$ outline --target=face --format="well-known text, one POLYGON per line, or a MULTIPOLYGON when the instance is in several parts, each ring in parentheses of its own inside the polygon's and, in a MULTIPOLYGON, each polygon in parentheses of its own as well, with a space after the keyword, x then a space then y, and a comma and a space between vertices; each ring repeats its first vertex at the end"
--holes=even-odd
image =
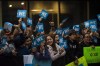
POLYGON ((28 38, 25 42, 26 45, 31 45, 32 42, 30 38, 28 38))
POLYGON ((86 34, 84 40, 84 42, 90 42, 91 38, 90 38, 89 34, 86 34))
POLYGON ((42 42, 41 43, 40 48, 44 49, 45 41, 44 41, 42 42))
POLYGON ((55 38, 55 42, 57 42, 58 44, 59 40, 59 35, 56 35, 55 38))
POLYGON ((45 41, 42 41, 41 44, 41 46, 44 46, 45 45, 45 41))
POLYGON ((53 43, 53 38, 49 36, 47 36, 47 43, 48 45, 52 45, 53 43))
POLYGON ((76 35, 72 35, 69 37, 73 40, 75 40, 76 39, 76 35))

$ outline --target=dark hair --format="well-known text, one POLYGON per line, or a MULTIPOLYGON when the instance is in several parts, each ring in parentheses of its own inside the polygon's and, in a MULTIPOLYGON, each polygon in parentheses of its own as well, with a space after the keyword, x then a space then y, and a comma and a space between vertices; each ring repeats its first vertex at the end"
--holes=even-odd
POLYGON ((32 38, 31 37, 25 37, 24 40, 25 41, 29 38, 32 40, 32 38))
POLYGON ((30 27, 30 25, 27 25, 27 27, 30 27))
POLYGON ((46 37, 45 42, 46 40, 46 45, 47 43, 47 37, 50 36, 53 40, 53 44, 51 45, 54 51, 58 51, 57 50, 55 43, 55 35, 53 34, 48 34, 46 37))

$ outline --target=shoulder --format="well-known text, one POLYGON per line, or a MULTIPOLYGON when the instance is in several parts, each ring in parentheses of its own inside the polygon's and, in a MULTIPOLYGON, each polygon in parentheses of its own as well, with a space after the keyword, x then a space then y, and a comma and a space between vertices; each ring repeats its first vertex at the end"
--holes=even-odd
POLYGON ((56 44, 56 48, 61 48, 56 42, 55 46, 56 44))
POLYGON ((57 48, 59 46, 56 42, 55 44, 57 48))

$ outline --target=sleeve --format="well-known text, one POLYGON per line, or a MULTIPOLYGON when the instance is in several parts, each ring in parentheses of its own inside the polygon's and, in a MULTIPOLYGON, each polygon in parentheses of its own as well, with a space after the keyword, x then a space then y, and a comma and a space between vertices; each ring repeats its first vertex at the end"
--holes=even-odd
POLYGON ((50 54, 50 56, 53 61, 60 57, 60 55, 58 51, 57 53, 51 49, 53 48, 49 46, 48 48, 50 48, 48 50, 50 54), (56 53, 56 54, 55 55, 55 53, 56 53))
POLYGON ((66 53, 65 49, 62 47, 62 48, 58 45, 56 44, 57 49, 58 47, 58 51, 62 49, 63 49, 63 51, 60 55, 60 56, 64 56, 66 53))
POLYGON ((64 56, 66 53, 65 48, 61 55, 62 56, 64 56))

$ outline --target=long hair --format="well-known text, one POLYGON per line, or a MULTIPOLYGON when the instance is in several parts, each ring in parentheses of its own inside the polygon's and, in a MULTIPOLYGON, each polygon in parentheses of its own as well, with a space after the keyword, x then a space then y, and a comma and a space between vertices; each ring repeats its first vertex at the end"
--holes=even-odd
POLYGON ((46 34, 45 40, 47 45, 47 37, 50 36, 53 40, 53 44, 51 45, 53 49, 53 51, 57 51, 57 48, 55 42, 55 35, 53 34, 48 34, 47 36, 46 34))

